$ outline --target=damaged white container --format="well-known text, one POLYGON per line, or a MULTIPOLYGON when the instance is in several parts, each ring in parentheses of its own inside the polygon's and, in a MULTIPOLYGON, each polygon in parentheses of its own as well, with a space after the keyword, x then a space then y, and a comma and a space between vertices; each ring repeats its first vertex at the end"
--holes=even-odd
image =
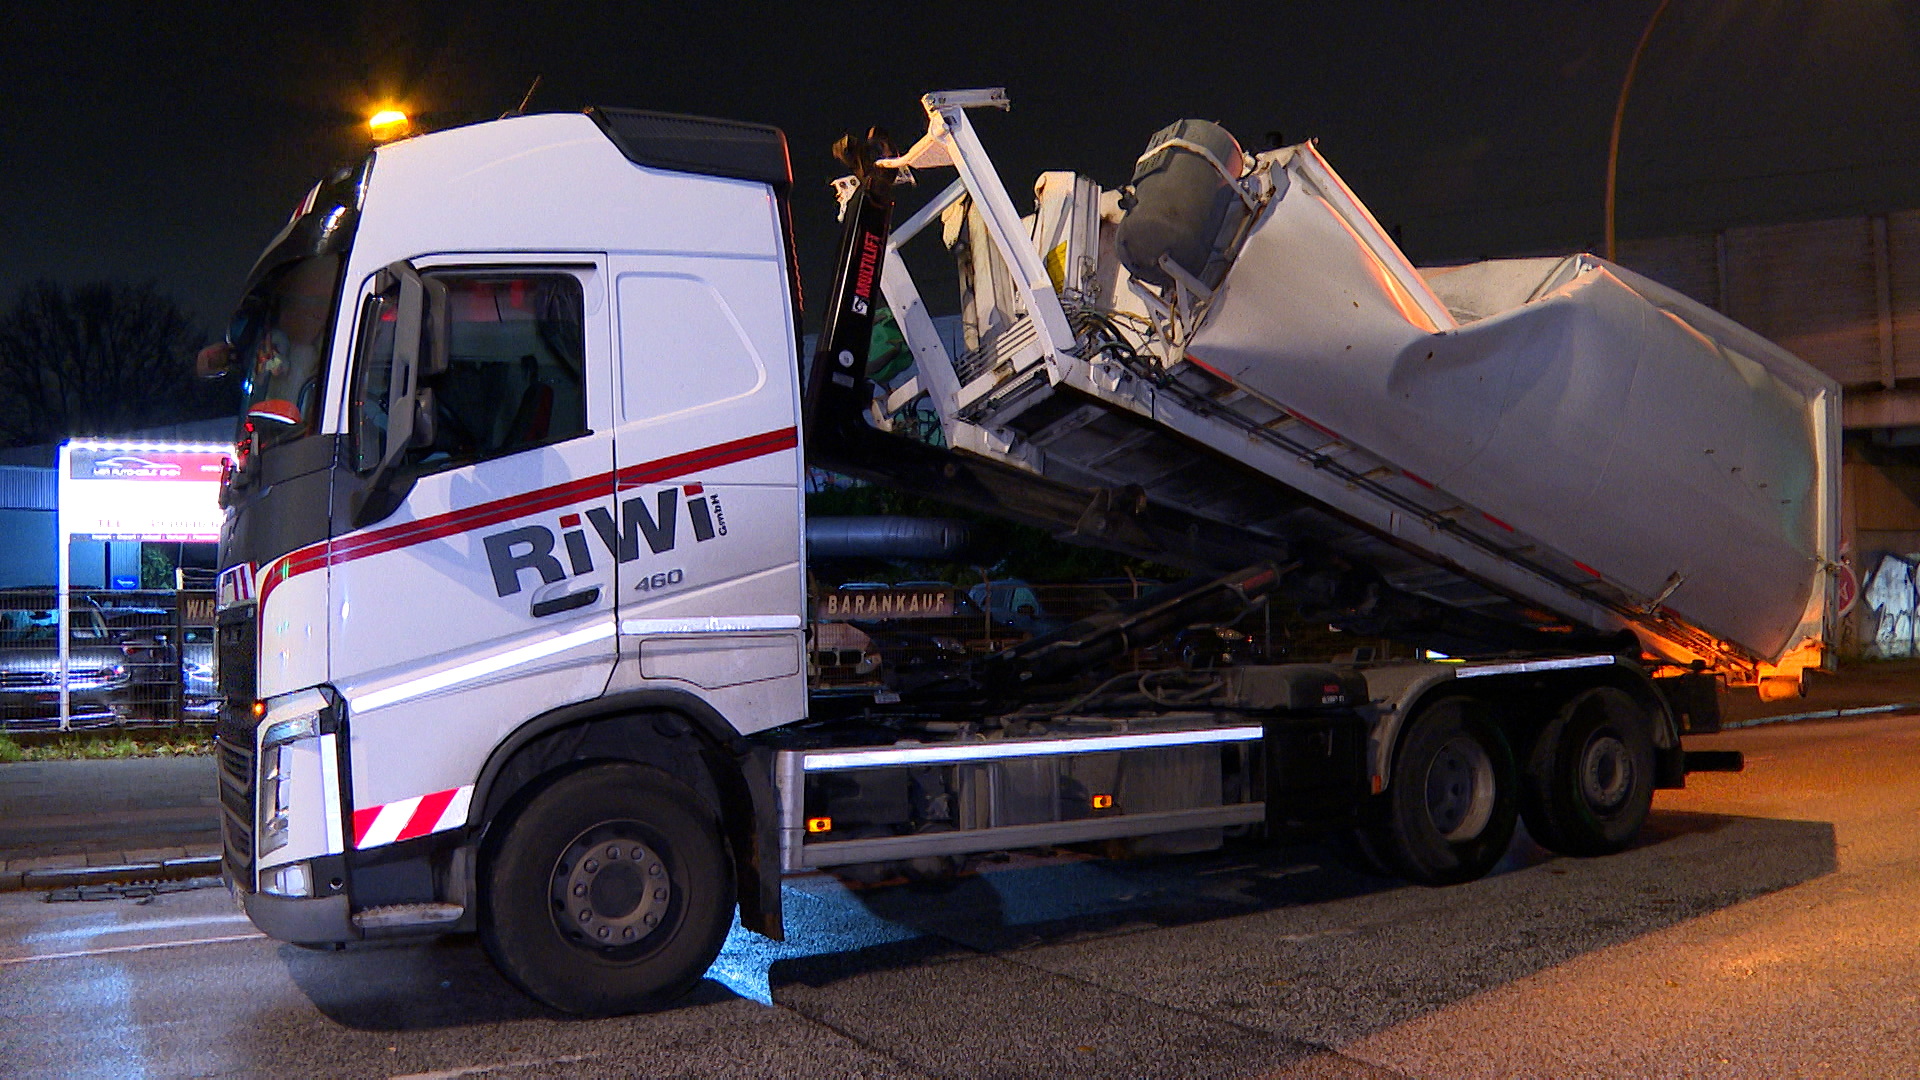
MULTIPOLYGON (((951 444, 1091 488, 1126 488, 1260 536, 1309 542, 1375 568, 1394 587, 1512 622, 1637 633, 1650 651, 1680 663, 1699 660, 1744 682, 1819 662, 1837 564, 1839 389, 1831 379, 1753 332, 1659 284, 1591 255, 1509 260, 1417 271, 1309 143, 1251 157, 1237 176, 1207 131, 1178 125, 1159 134, 1141 162, 1161 178, 1119 198, 1059 173, 1043 177, 1039 213, 1019 222, 957 107, 938 115, 932 132, 908 157, 942 140, 963 178, 919 218, 967 213, 998 224, 970 233, 1033 237, 1001 250, 993 289, 976 280, 963 299, 970 351, 952 358, 913 331, 921 299, 896 265, 886 291, 914 343, 921 373, 889 403, 926 393, 951 444), (1220 176, 1170 184, 1164 162, 1190 145, 1220 176), (1165 226, 1182 219, 1219 231, 1183 245, 1165 226), (1127 215, 1151 215, 1155 228, 1128 231, 1127 215), (1060 260, 1060 243, 1099 258, 1060 260)), ((923 220, 908 220, 895 244, 909 240, 923 220)))
POLYGON ((1622 590, 1765 659, 1776 659, 1818 627, 1820 597, 1834 556, 1835 494, 1831 487, 1839 387, 1811 366, 1710 309, 1635 273, 1591 255, 1487 262, 1412 275, 1369 217, 1357 220, 1324 190, 1333 176, 1309 146, 1269 166, 1286 178, 1247 236, 1185 351, 1230 382, 1314 421, 1585 567, 1622 590))

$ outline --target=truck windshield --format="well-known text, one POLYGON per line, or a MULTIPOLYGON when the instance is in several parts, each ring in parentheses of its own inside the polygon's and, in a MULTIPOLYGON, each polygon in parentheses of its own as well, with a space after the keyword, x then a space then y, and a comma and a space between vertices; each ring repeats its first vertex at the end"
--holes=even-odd
POLYGON ((343 265, 343 254, 328 253, 297 259, 269 273, 241 303, 229 333, 236 365, 243 375, 244 407, 238 441, 244 445, 252 434, 262 447, 307 435, 315 430, 321 406, 330 329, 343 265))

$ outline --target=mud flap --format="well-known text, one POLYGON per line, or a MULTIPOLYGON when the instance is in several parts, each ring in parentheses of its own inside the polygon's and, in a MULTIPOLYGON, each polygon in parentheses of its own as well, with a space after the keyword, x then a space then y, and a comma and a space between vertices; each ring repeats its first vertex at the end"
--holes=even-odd
POLYGON ((784 941, 779 835, 780 814, 777 790, 773 781, 773 751, 755 746, 740 760, 738 772, 744 782, 747 806, 729 805, 726 809, 726 825, 734 855, 740 925, 775 941, 784 941))

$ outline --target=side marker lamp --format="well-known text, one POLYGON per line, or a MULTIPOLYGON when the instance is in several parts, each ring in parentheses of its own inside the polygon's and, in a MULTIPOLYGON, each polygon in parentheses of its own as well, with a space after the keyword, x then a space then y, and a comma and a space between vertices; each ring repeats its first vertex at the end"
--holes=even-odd
POLYGON ((810 834, 817 834, 829 832, 832 828, 832 817, 814 817, 806 819, 806 831, 810 834))
POLYGON ((1111 809, 1114 805, 1114 796, 1110 794, 1096 794, 1091 797, 1091 807, 1095 810, 1106 810, 1111 809))

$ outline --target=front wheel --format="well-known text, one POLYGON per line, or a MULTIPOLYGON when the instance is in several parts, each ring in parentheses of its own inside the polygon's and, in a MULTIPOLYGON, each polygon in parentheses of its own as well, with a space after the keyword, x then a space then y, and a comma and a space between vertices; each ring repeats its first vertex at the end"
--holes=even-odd
POLYGON ((486 868, 480 927, 483 945, 504 975, 532 997, 569 1014, 603 1016, 659 1007, 691 988, 713 962, 731 925, 735 882, 716 811, 681 781, 649 766, 606 763, 566 776, 537 795, 513 818, 486 868))
POLYGON ((1457 884, 1483 877, 1503 856, 1511 840, 1517 818, 1516 771, 1506 740, 1471 698, 1447 698, 1425 707, 1411 720, 1392 766, 1391 781, 1365 831, 1370 846, 1390 868, 1412 882, 1427 885, 1457 884))

